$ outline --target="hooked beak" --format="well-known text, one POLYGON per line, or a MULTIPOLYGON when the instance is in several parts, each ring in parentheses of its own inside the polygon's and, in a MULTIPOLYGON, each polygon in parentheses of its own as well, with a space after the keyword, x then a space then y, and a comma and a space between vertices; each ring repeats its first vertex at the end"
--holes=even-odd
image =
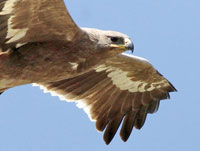
POLYGON ((126 38, 125 41, 125 48, 126 46, 127 50, 131 50, 133 54, 134 49, 134 45, 130 38, 126 38))
POLYGON ((119 48, 125 51, 127 50, 131 50, 133 54, 134 49, 134 45, 131 40, 130 38, 125 38, 125 39, 124 43, 126 44, 118 44, 120 45, 115 44, 111 44, 111 47, 114 48, 119 48))

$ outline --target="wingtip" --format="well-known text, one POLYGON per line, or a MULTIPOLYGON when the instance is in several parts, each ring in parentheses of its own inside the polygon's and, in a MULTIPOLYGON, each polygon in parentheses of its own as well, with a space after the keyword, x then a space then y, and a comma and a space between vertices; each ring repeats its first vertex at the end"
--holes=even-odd
POLYGON ((135 128, 139 130, 143 127, 144 123, 137 123, 136 125, 135 123, 135 128))
POLYGON ((131 134, 125 133, 120 133, 120 138, 121 138, 123 142, 125 142, 129 139, 130 135, 131 134), (126 135, 127 134, 129 135, 126 135))
POLYGON ((109 135, 104 135, 104 141, 106 145, 109 145, 113 138, 108 136, 109 135))
MULTIPOLYGON (((169 92, 178 92, 178 90, 174 87, 172 83, 167 80, 172 89, 173 90, 169 92)), ((157 74, 158 74, 163 77, 165 77, 157 70, 156 69, 157 74)))
POLYGON ((174 87, 172 83, 168 81, 173 90, 171 91, 174 92, 178 92, 178 90, 174 87))

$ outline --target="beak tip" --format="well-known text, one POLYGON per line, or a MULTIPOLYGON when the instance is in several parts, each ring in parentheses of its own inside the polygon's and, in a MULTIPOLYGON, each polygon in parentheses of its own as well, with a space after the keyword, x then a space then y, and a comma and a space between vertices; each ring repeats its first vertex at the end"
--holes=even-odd
POLYGON ((128 47, 129 51, 130 49, 133 54, 134 50, 134 44, 131 42, 128 47))
POLYGON ((126 46, 129 51, 130 49, 133 54, 134 50, 134 45, 130 38, 129 37, 126 41, 126 46))
POLYGON ((134 44, 132 42, 132 49, 131 50, 133 54, 134 51, 134 44))

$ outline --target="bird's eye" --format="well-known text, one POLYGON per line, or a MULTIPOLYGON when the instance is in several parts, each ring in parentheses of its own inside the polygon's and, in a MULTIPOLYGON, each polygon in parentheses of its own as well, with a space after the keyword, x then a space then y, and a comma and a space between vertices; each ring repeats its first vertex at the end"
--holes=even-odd
POLYGON ((117 42, 118 40, 118 38, 116 37, 112 37, 110 38, 112 42, 117 42))

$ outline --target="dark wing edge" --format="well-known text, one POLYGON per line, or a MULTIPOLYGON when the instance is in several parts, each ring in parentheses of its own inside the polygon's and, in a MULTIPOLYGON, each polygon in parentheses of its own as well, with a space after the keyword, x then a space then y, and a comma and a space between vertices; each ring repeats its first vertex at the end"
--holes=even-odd
POLYGON ((153 113, 157 111, 161 100, 170 98, 169 92, 177 91, 176 90, 173 85, 155 70, 153 66, 148 62, 140 58, 122 54, 105 62, 104 64, 100 65, 93 70, 79 76, 73 78, 55 82, 45 83, 39 83, 38 85, 46 91, 44 92, 50 92, 55 96, 59 96, 61 100, 65 100, 71 102, 76 102, 81 109, 82 107, 89 116, 91 120, 96 121, 96 128, 100 131, 104 131, 104 139, 107 145, 110 143, 122 122, 122 127, 120 131, 120 136, 123 141, 127 141, 134 127, 138 129, 142 128, 148 113, 153 113))
POLYGON ((78 26, 74 22, 65 6, 64 0, 0 0, 0 45, 1 51, 6 51, 10 48, 16 47, 16 48, 29 42, 40 42, 57 40, 61 40, 70 41, 77 37, 82 32, 78 26))

